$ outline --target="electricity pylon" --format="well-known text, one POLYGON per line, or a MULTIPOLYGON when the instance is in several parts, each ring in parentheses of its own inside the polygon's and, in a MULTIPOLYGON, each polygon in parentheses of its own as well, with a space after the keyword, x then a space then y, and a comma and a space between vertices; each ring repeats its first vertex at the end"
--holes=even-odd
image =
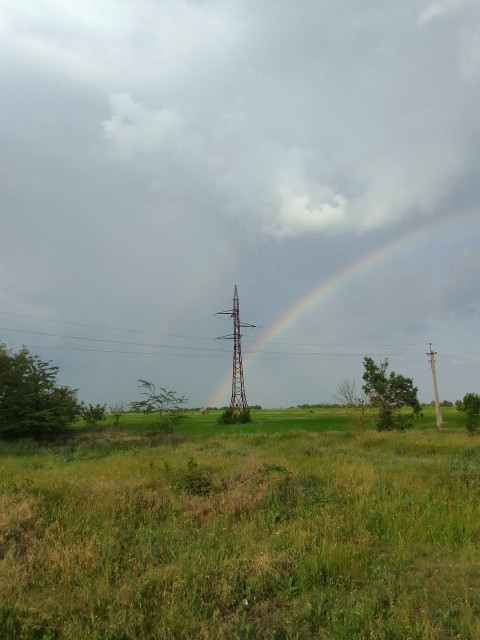
POLYGON ((441 430, 442 422, 442 418, 441 414, 438 394, 437 387, 436 375, 435 364, 435 356, 436 352, 433 352, 431 342, 430 344, 430 349, 427 354, 430 359, 433 381, 434 393, 434 397, 436 416, 436 421, 438 430, 441 430))
POLYGON ((241 347, 241 328, 254 328, 256 325, 240 322, 239 307, 239 300, 237 291, 237 287, 235 284, 233 303, 233 310, 218 312, 218 315, 229 315, 233 318, 234 328, 233 334, 218 337, 217 339, 233 339, 234 343, 233 356, 232 393, 231 397, 230 408, 233 415, 248 408, 245 391, 241 347))

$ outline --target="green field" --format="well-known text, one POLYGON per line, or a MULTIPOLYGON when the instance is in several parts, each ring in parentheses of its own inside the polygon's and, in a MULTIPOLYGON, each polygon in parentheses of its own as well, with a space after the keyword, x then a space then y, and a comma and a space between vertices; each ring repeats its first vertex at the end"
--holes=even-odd
MULTIPOLYGON (((237 433, 256 433, 260 432, 271 433, 299 429, 311 432, 342 431, 355 431, 355 423, 347 410, 343 409, 295 409, 273 409, 251 410, 253 423, 235 426, 232 430, 237 433)), ((230 431, 223 425, 219 425, 218 420, 222 411, 208 411, 203 414, 198 411, 187 412, 187 419, 174 431, 189 436, 205 436, 230 431)), ((158 416, 131 413, 125 415, 122 420, 122 425, 135 432, 154 430, 158 421, 158 416)), ((453 408, 442 408, 442 413, 445 429, 462 427, 465 422, 465 416, 453 408)), ((434 407, 427 407, 422 410, 422 415, 414 422, 415 429, 425 429, 436 428, 434 407)), ((375 412, 371 409, 370 414, 371 419, 367 423, 366 427, 369 431, 374 429, 373 419, 375 412)), ((113 425, 113 418, 109 415, 106 422, 101 424, 105 426, 113 425)), ((85 424, 80 420, 78 425, 81 429, 85 424)))
POLYGON ((343 410, 261 410, 253 412, 254 424, 229 428, 216 423, 220 412, 193 413, 171 433, 157 433, 151 417, 129 413, 118 430, 104 424, 92 430, 78 424, 69 439, 47 445, 28 441, 0 444, 0 639, 21 639, 254 638, 480 638, 480 450, 477 438, 466 435, 462 416, 453 409, 444 410, 445 430, 436 431, 433 409, 427 408, 412 431, 378 434, 370 423, 364 435, 358 433, 343 410))

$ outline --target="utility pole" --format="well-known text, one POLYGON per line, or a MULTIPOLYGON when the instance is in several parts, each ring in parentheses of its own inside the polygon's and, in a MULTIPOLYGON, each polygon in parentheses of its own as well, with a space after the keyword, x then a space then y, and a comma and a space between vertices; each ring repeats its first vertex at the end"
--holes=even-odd
POLYGON ((434 393, 435 408, 436 414, 436 421, 438 430, 441 430, 442 424, 442 418, 441 414, 438 394, 437 387, 436 375, 435 364, 435 358, 436 352, 432 352, 432 345, 430 342, 430 349, 427 355, 429 356, 432 373, 434 393))
POLYGON ((241 344, 241 328, 254 328, 255 324, 241 323, 239 313, 239 299, 237 291, 237 287, 235 284, 233 303, 233 310, 218 312, 218 315, 229 315, 233 318, 234 326, 234 333, 225 336, 221 336, 216 339, 233 339, 234 343, 233 358, 232 391, 230 409, 233 415, 243 410, 247 410, 248 406, 246 398, 244 383, 241 344))

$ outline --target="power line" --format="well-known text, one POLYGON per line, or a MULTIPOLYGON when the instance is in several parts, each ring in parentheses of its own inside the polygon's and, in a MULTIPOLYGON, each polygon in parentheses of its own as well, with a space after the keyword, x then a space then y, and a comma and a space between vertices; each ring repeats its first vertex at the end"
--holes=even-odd
MULTIPOLYGON (((72 340, 134 346, 141 347, 167 349, 177 349, 183 351, 187 351, 229 354, 228 350, 219 348, 186 346, 125 341, 100 338, 93 338, 82 336, 68 335, 45 332, 31 331, 0 327, 0 331, 6 331, 72 340)), ((259 353, 255 350, 244 350, 245 355, 254 355, 265 358, 281 356, 294 359, 311 359, 317 357, 334 357, 338 358, 351 357, 364 357, 365 352, 326 351, 278 351, 270 350, 259 353)), ((113 353, 147 354, 145 352, 126 351, 99 349, 84 349, 77 347, 55 347, 46 345, 41 348, 54 348, 68 350, 113 353)), ((402 351, 373 353, 369 351, 370 356, 381 357, 419 355, 419 352, 408 352, 402 351)), ((374 346, 378 348, 386 345, 367 345, 370 347, 374 346)), ((318 345, 328 348, 330 345, 318 345)), ((151 355, 162 355, 157 352, 151 355)), ((185 355, 181 353, 175 355, 180 356, 185 355)), ((340 345, 331 345, 336 347, 340 345)))
MULTIPOLYGON (((40 335, 48 337, 56 337, 64 339, 80 340, 92 342, 96 342, 113 344, 130 345, 138 347, 147 347, 173 349, 178 349, 188 351, 199 351, 229 353, 227 349, 223 349, 208 347, 199 347, 163 344, 133 342, 100 338, 93 338, 82 336, 77 336, 35 331, 22 330, 10 328, 0 327, 0 331, 8 331, 18 333, 24 333, 34 335, 40 335)), ((311 351, 307 352, 303 351, 296 352, 280 351, 264 351, 261 355, 278 355, 307 357, 318 356, 352 356, 363 355, 363 353, 343 352, 323 352, 311 351)), ((380 356, 411 355, 418 355, 418 352, 405 352, 378 353, 371 353, 371 355, 380 356)), ((245 354, 254 354, 258 352, 251 350, 245 350, 245 354)), ((386 345, 368 345, 381 347, 386 345)), ((319 346, 327 347, 330 345, 320 345, 319 346)), ((331 345, 335 347, 340 345, 331 345)))
MULTIPOLYGON (((195 353, 164 353, 160 352, 107 349, 62 346, 42 345, 30 345, 29 349, 42 350, 70 351, 90 353, 118 354, 123 355, 133 355, 165 357, 187 358, 230 359, 231 357, 230 352, 223 350, 212 350, 215 354, 195 353)), ((263 352, 256 355, 256 359, 266 362, 293 361, 299 362, 321 358, 326 361, 331 362, 359 361, 365 357, 365 353, 321 353, 319 352, 310 354, 300 353, 276 352, 263 352)), ((412 353, 399 352, 397 353, 370 353, 371 356, 378 357, 383 357, 413 355, 418 357, 419 353, 412 353)), ((409 358, 410 361, 421 361, 421 358, 409 358)), ((245 355, 255 355, 255 352, 250 352, 246 351, 245 355)))
MULTIPOLYGON (((127 345, 139 347, 173 350, 177 353, 167 353, 125 350, 84 348, 76 347, 63 347, 46 345, 32 348, 77 351, 97 353, 114 353, 136 355, 143 355, 177 357, 205 357, 209 354, 218 354, 218 356, 209 355, 208 357, 226 358, 229 351, 221 348, 159 343, 148 343, 81 336, 17 329, 4 327, 0 329, 4 331, 57 338, 68 340, 76 340, 106 344, 127 345), (184 352, 198 352, 196 354, 184 352)), ((263 350, 259 354, 257 349, 244 349, 244 355, 255 355, 256 359, 282 361, 306 361, 321 357, 333 361, 341 362, 348 358, 356 359, 366 356, 365 352, 360 353, 349 351, 278 351, 270 349, 263 350)), ((270 341, 266 340, 253 342, 245 340, 249 344, 253 343, 256 347, 264 345, 279 345, 295 347, 315 347, 325 349, 332 349, 340 347, 364 349, 369 351, 372 357, 417 356, 421 353, 399 351, 372 353, 370 349, 378 349, 387 348, 420 346, 424 343, 381 343, 377 344, 367 343, 337 344, 270 341)), ((19 317, 24 317, 93 328, 98 328, 147 335, 160 335, 188 339, 211 340, 211 338, 204 338, 174 334, 165 334, 132 329, 123 329, 96 324, 92 324, 70 321, 63 321, 1 311, 2 314, 19 317)), ((463 354, 456 356, 455 352, 475 354, 480 352, 446 346, 442 347, 455 353, 448 355, 438 355, 442 359, 470 365, 479 365, 480 361, 473 358, 466 358, 463 354)))
MULTIPOLYGON (((139 342, 88 337, 86 336, 68 335, 55 333, 0 327, 0 331, 5 331, 50 337, 55 337, 63 339, 80 340, 84 341, 147 347, 174 349, 197 351, 213 351, 226 353, 228 350, 209 347, 199 347, 139 342)), ((300 343, 276 342, 262 341, 254 343, 255 345, 276 344, 280 344, 286 346, 316 346, 326 348, 330 348, 343 346, 348 347, 361 347, 376 348, 400 346, 416 346, 416 343, 382 344, 347 344, 345 345, 333 344, 300 343)), ((356 353, 334 352, 317 352, 313 351, 307 352, 303 351, 296 353, 270 350, 262 353, 269 354, 294 355, 303 355, 308 356, 317 355, 321 356, 326 355, 360 355, 356 353)), ((393 352, 387 355, 413 355, 417 352, 393 352)), ((255 353, 255 351, 251 351, 245 350, 245 353, 255 353)), ((383 355, 383 353, 377 354, 372 355, 383 355)))
POLYGON ((174 345, 134 342, 108 339, 104 338, 93 338, 82 336, 75 336, 52 333, 10 328, 0 327, 0 331, 8 331, 18 333, 22 333, 67 339, 81 340, 95 342, 118 344, 149 347, 164 348, 174 348, 186 350, 205 351, 222 351, 226 352, 226 350, 206 347, 197 347, 174 345))
MULTIPOLYGON (((144 335, 154 335, 191 340, 211 341, 213 338, 198 336, 166 333, 136 329, 130 329, 92 323, 86 323, 77 321, 61 320, 39 316, 9 312, 0 310, 0 314, 16 317, 57 323, 62 324, 77 326, 144 335)), ((310 346, 327 348, 336 347, 378 348, 389 347, 422 347, 424 343, 344 343, 340 344, 336 343, 297 342, 264 340, 256 341, 245 338, 243 342, 259 345, 310 346)), ((68 336, 54 333, 38 332, 8 328, 3 328, 4 331, 14 331, 70 339, 89 340, 101 342, 109 342, 119 344, 132 344, 140 346, 148 346, 174 348, 170 345, 162 345, 95 338, 89 338, 82 336, 68 336)), ((480 355, 480 351, 476 351, 439 344, 439 347, 453 351, 462 351, 480 355)), ((191 326, 196 326, 218 315, 214 314, 191 326)), ((177 346, 176 348, 187 349, 188 347, 177 346)), ((264 327, 271 330, 273 325, 264 327)))
MULTIPOLYGON (((183 335, 149 331, 134 329, 129 329, 96 324, 84 323, 76 321, 62 320, 55 319, 23 314, 1 311, 0 314, 18 317, 51 322, 60 324, 64 324, 94 328, 131 333, 149 335, 158 335, 162 336, 192 339, 201 339, 206 340, 210 338, 203 338, 199 336, 187 336, 183 335)), ((201 321, 197 325, 204 321, 214 317, 217 314, 215 314, 201 321)))
POLYGON ((459 351, 467 353, 480 354, 480 351, 473 351, 470 349, 465 349, 458 347, 452 347, 445 345, 441 345, 443 349, 446 349, 452 351, 459 351))
POLYGON ((452 363, 476 364, 480 364, 480 360, 468 359, 464 357, 459 357, 454 355, 448 356, 450 355, 443 355, 441 354, 437 357, 443 359, 443 360, 447 360, 452 363))
POLYGON ((264 341, 259 341, 245 340, 245 342, 259 344, 289 345, 294 346, 305 346, 328 347, 372 347, 376 348, 383 347, 396 347, 407 346, 416 347, 414 346, 422 347, 425 343, 392 343, 388 344, 356 343, 352 344, 346 343, 327 343, 329 344, 312 342, 307 343, 291 342, 282 342, 266 340, 264 341))
MULTIPOLYGON (((97 349, 93 348, 91 349, 79 347, 69 347, 47 346, 33 346, 33 345, 28 348, 38 350, 45 349, 50 350, 71 351, 75 351, 91 353, 108 353, 128 355, 156 356, 167 357, 198 358, 205 358, 203 354, 168 353, 139 351, 125 351, 119 350, 97 349)), ((212 356, 208 356, 209 358, 224 359, 230 359, 230 353, 227 351, 225 355, 212 356)))

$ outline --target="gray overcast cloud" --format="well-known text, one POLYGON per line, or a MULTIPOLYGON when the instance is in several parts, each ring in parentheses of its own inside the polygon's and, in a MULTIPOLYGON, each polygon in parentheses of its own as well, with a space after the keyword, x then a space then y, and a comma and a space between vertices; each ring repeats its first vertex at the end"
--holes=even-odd
POLYGON ((102 1, 6 0, 0 7, 1 148, 0 163, 0 339, 15 349, 23 344, 61 367, 61 382, 79 389, 79 398, 92 403, 136 400, 138 377, 187 395, 191 406, 228 403, 229 393, 221 386, 231 371, 231 343, 214 339, 231 331, 230 320, 214 312, 231 308, 234 283, 239 287, 241 318, 258 326, 244 334, 245 382, 249 403, 276 406, 332 400, 338 383, 345 378, 361 380, 363 356, 388 357, 393 368, 414 378, 422 401, 434 398, 426 351, 431 340, 438 353, 437 374, 441 398, 455 400, 470 391, 480 392, 480 288, 477 281, 480 270, 480 120, 480 5, 477 0, 406 0, 400 3, 312 0, 300 3, 232 0, 102 1), (289 309, 300 309, 307 295, 368 255, 373 257, 285 322, 289 309))

